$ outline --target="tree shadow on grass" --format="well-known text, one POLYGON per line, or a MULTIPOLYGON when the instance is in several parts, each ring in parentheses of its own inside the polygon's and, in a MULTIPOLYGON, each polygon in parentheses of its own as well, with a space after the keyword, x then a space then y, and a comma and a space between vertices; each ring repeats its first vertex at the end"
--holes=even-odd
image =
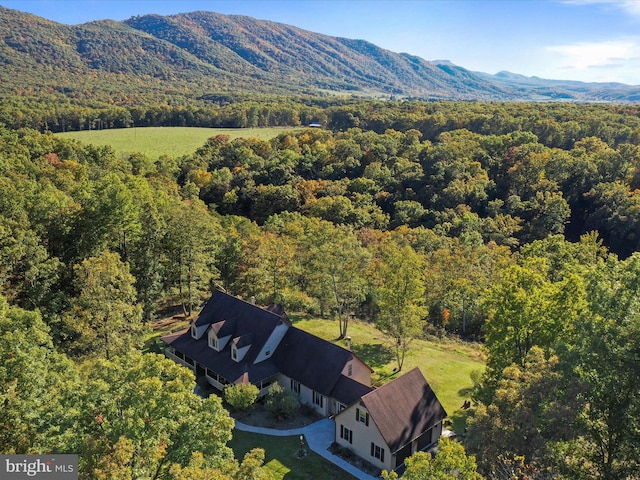
POLYGON ((461 409, 449 414, 449 415, 445 421, 445 427, 454 432, 460 437, 464 437, 466 433, 466 423, 467 419, 470 415, 468 411, 462 410, 461 409))
POLYGON ((464 437, 466 432, 466 423, 467 419, 471 414, 469 408, 473 406, 473 402, 471 400, 471 395, 474 389, 472 388, 465 388, 458 390, 458 395, 463 398, 462 403, 458 409, 453 412, 448 412, 449 415, 445 421, 445 428, 452 430, 457 434, 464 437))
POLYGON ((463 398, 466 397, 471 397, 472 394, 474 390, 474 387, 466 387, 468 388, 463 388, 459 390, 458 391, 458 395, 463 398))
POLYGON ((380 368, 391 362, 395 357, 392 350, 381 344, 363 344, 359 345, 353 345, 352 350, 355 354, 372 368, 380 368))

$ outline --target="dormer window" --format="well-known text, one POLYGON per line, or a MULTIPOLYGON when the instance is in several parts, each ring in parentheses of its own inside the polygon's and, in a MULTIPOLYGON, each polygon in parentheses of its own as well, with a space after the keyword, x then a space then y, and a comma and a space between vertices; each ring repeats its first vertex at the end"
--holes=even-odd
POLYGON ((231 350, 231 356, 233 360, 237 361, 238 355, 238 353, 236 345, 232 345, 231 350))
POLYGON ((210 335, 209 338, 209 344, 210 348, 215 349, 213 350, 219 351, 218 339, 213 335, 210 335))
POLYGON ((194 322, 191 326, 191 334, 194 339, 197 339, 197 329, 195 324, 194 322))

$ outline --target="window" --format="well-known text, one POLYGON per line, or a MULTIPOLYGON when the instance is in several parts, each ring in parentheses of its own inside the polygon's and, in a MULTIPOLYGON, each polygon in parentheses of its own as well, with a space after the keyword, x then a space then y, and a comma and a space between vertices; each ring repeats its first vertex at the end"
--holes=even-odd
POLYGON ((265 351, 265 356, 269 357, 271 353, 271 349, 270 345, 267 345, 265 351))
POLYGON ((371 445, 371 456, 376 458, 380 460, 382 462, 384 462, 384 449, 376 445, 372 442, 371 445))
POLYGON ((361 410, 358 408, 356 408, 356 420, 363 423, 367 426, 369 425, 369 414, 365 411, 361 410))
POLYGON ((217 350, 219 350, 218 344, 218 340, 215 336, 211 335, 209 338, 209 345, 212 349, 217 350))
POLYGON ((354 365, 350 364, 348 366, 348 376, 351 377, 353 373, 353 366, 354 365))
POLYGON ((353 431, 341 425, 341 430, 340 437, 345 440, 349 442, 351 445, 353 442, 353 431))
POLYGON ((197 329, 195 325, 196 324, 192 324, 191 329, 191 334, 193 338, 197 339, 197 329))
POLYGON ((231 349, 231 353, 232 359, 237 361, 237 355, 238 357, 237 350, 237 349, 235 345, 233 345, 231 349))
POLYGON ((297 394, 300 394, 300 383, 297 381, 291 378, 290 383, 291 390, 297 394))
POLYGON ((322 409, 323 405, 323 395, 322 395, 315 391, 313 391, 313 403, 321 407, 322 409))
POLYGON ((265 380, 260 382, 259 387, 260 391, 261 390, 268 388, 273 382, 270 378, 269 380, 265 380))

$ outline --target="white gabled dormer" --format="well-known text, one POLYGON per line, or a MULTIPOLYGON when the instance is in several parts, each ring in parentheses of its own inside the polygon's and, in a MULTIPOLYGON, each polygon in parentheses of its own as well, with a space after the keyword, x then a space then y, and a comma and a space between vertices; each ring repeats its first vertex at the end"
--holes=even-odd
POLYGON ((231 337, 230 334, 220 336, 219 334, 224 331, 223 328, 225 324, 225 320, 219 322, 211 324, 211 325, 208 331, 208 343, 211 348, 219 352, 225 348, 231 337))
POLYGON ((197 321, 194 321, 191 325, 191 336, 195 339, 197 340, 201 338, 205 332, 209 327, 209 324, 197 325, 197 321))
POLYGON ((255 359, 254 364, 258 363, 267 359, 271 357, 289 328, 290 326, 283 322, 275 327, 259 353, 255 359))
POLYGON ((254 338, 254 333, 249 334, 234 338, 231 343, 231 356, 232 360, 238 362, 242 361, 247 353, 250 349, 252 345, 254 338))
POLYGON ((213 328, 208 329, 208 343, 209 347, 213 349, 213 350, 220 351, 220 343, 218 338, 213 328))

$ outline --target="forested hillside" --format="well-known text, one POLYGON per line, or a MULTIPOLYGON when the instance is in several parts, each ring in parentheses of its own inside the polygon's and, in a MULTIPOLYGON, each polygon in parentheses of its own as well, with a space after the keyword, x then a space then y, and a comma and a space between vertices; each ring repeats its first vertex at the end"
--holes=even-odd
MULTIPOLYGON (((189 393, 190 378, 163 361, 139 353, 151 320, 175 305, 191 316, 215 286, 264 304, 279 302, 287 309, 336 320, 336 335, 347 335, 350 317, 373 323, 392 340, 388 347, 400 356, 411 352, 411 337, 452 335, 485 342, 489 366, 477 383, 464 444, 486 478, 501 478, 518 469, 533 478, 632 479, 639 468, 636 448, 640 440, 638 359, 640 255, 638 188, 640 161, 640 121, 636 107, 512 104, 387 102, 353 102, 339 106, 313 106, 313 114, 328 127, 280 135, 270 141, 214 136, 190 156, 151 159, 140 153, 118 158, 110 148, 85 145, 31 129, 0 129, 0 264, 2 355, 8 360, 0 372, 3 430, 0 447, 5 452, 71 451, 81 453, 83 478, 106 478, 103 472, 121 468, 123 478, 152 478, 152 471, 177 479, 189 469, 224 468, 212 459, 230 459, 225 446, 230 421, 215 399, 200 405, 189 393), (139 400, 151 396, 155 411, 139 400), (208 410, 212 424, 199 423, 208 410), (186 423, 173 421, 181 411, 186 423)), ((218 107, 217 114, 268 112, 274 106, 242 103, 218 107)))
MULTIPOLYGON (((79 105, 96 107, 154 105, 162 104, 210 106, 208 99, 221 94, 254 93, 286 95, 341 96, 430 99, 471 100, 593 101, 632 102, 640 98, 640 88, 617 84, 589 84, 577 82, 550 81, 513 75, 491 75, 474 72, 448 63, 432 62, 408 54, 388 51, 361 39, 338 38, 311 32, 287 25, 241 16, 196 12, 168 16, 150 15, 135 17, 123 22, 105 20, 74 26, 64 25, 0 6, 0 60, 4 67, 0 72, 0 92, 4 95, 18 95, 24 104, 56 102, 58 110, 79 105)), ((50 128, 56 123, 49 120, 46 125, 50 128)), ((81 124, 79 128, 91 128, 81 124)))
MULTIPOLYGON (((415 338, 482 343, 487 353, 487 370, 475 377, 470 410, 449 413, 468 428, 460 440, 486 479, 638 479, 640 422, 640 108, 630 104, 444 102, 439 99, 502 99, 634 101, 640 98, 638 87, 548 81, 504 73, 495 76, 470 72, 461 67, 390 52, 362 40, 329 37, 285 25, 242 17, 200 12, 164 17, 155 15, 69 26, 0 7, 0 356, 0 452, 5 453, 78 453, 81 479, 261 478, 263 451, 253 451, 239 463, 227 446, 233 422, 217 396, 203 401, 193 393, 193 374, 148 351, 151 322, 173 314, 192 319, 214 288, 331 322, 337 337, 349 336, 349 321, 356 317, 387 340, 385 355, 396 359, 399 372, 415 338), (141 152, 117 156, 109 146, 84 145, 51 132, 132 127, 298 127, 271 140, 214 136, 189 155, 148 157, 141 152)), ((453 448, 471 479, 477 467, 457 443, 444 442, 445 452, 453 448)), ((432 471, 428 458, 416 456, 408 472, 432 471)))

